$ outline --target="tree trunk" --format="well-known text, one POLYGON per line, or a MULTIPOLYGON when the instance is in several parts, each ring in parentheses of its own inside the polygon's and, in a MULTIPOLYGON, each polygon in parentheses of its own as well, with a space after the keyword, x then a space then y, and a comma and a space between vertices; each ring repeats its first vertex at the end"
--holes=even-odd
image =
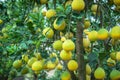
POLYGON ((81 23, 80 24, 79 20, 77 20, 77 26, 76 39, 76 49, 78 64, 78 80, 86 80, 86 71, 85 67, 84 54, 83 40, 83 27, 81 23))

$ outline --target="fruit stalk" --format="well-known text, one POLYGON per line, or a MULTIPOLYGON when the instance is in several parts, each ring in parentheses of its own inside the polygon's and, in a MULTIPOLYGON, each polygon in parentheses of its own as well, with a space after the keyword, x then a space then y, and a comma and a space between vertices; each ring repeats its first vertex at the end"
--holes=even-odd
POLYGON ((84 75, 86 75, 85 62, 84 57, 84 53, 83 40, 83 28, 80 22, 79 21, 78 19, 77 21, 77 26, 76 39, 76 49, 78 64, 78 80, 86 80, 86 76, 84 75))

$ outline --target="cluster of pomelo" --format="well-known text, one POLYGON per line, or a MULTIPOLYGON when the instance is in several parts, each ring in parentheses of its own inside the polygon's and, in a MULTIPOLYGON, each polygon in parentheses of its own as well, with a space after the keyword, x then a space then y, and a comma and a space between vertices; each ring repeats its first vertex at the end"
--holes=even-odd
MULTIPOLYGON (((51 60, 53 58, 55 58, 55 61, 48 60, 41 57, 40 53, 35 53, 35 56, 28 58, 28 55, 24 55, 22 56, 22 60, 15 60, 13 63, 13 67, 17 69, 21 68, 23 66, 22 64, 23 62, 26 64, 24 68, 22 69, 21 73, 25 74, 26 73, 30 70, 34 71, 34 73, 39 74, 41 70, 51 70, 56 68, 60 70, 64 70, 62 69, 66 66, 63 66, 65 61, 66 65, 67 63, 67 70, 63 71, 63 72, 61 75, 61 79, 64 80, 69 80, 71 79, 71 75, 70 75, 69 71, 71 71, 75 72, 78 68, 78 64, 76 59, 73 59, 73 52, 75 49, 75 44, 72 39, 74 36, 72 32, 66 32, 66 34, 63 34, 62 32, 67 26, 66 20, 62 17, 56 17, 57 12, 53 9, 49 9, 48 11, 44 12, 42 12, 45 18, 49 19, 49 20, 53 17, 55 18, 53 23, 52 24, 53 27, 45 27, 43 30, 43 34, 46 38, 50 39, 54 37, 55 31, 55 30, 61 33, 59 34, 61 35, 57 35, 61 37, 61 39, 58 39, 54 41, 52 45, 55 51, 59 53, 59 55, 58 55, 55 53, 51 53, 50 56, 51 60), (62 63, 61 61, 62 59, 62 63)), ((83 40, 83 45, 85 49, 86 52, 90 47, 91 42, 94 42, 98 40, 106 40, 109 38, 111 38, 115 40, 120 39, 120 26, 115 26, 108 31, 107 29, 103 28, 99 29, 98 31, 94 30, 91 31, 87 30, 91 26, 91 22, 87 19, 85 20, 84 21, 84 35, 85 33, 83 40)), ((72 10, 77 11, 79 12, 85 8, 85 4, 84 0, 72 0, 74 1, 68 0, 65 5, 65 7, 71 4, 72 10)), ((106 65, 110 66, 114 66, 116 65, 116 61, 120 61, 120 52, 113 52, 115 53, 111 53, 110 56, 107 61, 108 64, 106 65)), ((94 77, 97 79, 103 80, 104 79, 106 74, 104 69, 101 67, 97 67, 94 72, 94 77)), ((113 70, 110 74, 110 78, 113 80, 117 80, 120 79, 120 71, 117 70, 113 70)), ((86 80, 90 80, 92 70, 89 64, 87 62, 86 67, 86 80)), ((92 5, 91 10, 93 13, 94 14, 99 14, 99 9, 97 4, 93 4, 95 5, 92 5)), ((113 0, 116 5, 120 5, 119 4, 119 0, 113 0), (117 1, 118 1, 118 3, 116 3, 117 1)), ((47 2, 47 0, 40 0, 42 4, 48 3, 47 2)))

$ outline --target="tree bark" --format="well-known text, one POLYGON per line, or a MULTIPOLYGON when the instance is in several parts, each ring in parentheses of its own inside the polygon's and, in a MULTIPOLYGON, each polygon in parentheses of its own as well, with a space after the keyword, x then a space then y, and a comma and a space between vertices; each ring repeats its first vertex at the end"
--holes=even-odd
POLYGON ((86 71, 85 67, 84 54, 83 40, 83 27, 79 20, 77 20, 77 26, 76 39, 76 49, 78 64, 78 80, 86 80, 86 71))

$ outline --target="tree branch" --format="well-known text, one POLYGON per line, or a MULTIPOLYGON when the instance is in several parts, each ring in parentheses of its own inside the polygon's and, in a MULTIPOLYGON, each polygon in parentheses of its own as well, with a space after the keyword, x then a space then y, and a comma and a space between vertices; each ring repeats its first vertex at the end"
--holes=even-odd
POLYGON ((77 26, 76 39, 76 49, 78 64, 78 80, 86 80, 86 73, 85 64, 84 56, 83 52, 84 54, 83 40, 83 28, 80 22, 79 21, 78 19, 77 22, 77 26))

